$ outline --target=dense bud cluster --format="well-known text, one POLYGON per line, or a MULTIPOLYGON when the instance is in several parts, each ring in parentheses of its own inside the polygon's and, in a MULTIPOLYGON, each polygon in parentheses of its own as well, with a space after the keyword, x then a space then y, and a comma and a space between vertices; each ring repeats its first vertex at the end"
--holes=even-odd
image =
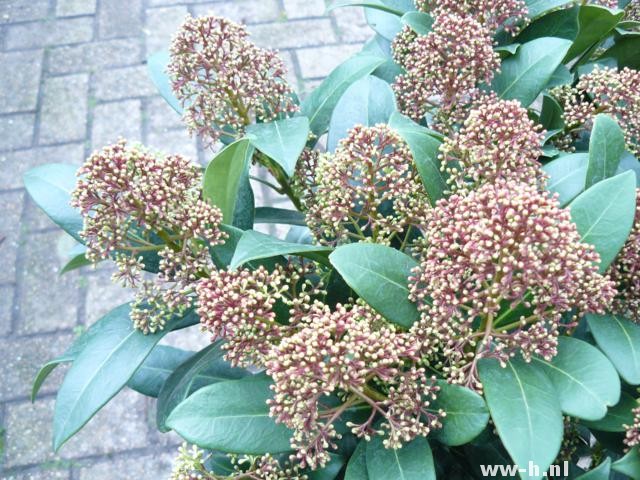
POLYGON ((632 425, 623 425, 625 429, 625 437, 624 442, 627 447, 630 448, 640 445, 640 406, 633 409, 634 420, 632 425))
POLYGON ((341 142, 334 155, 326 155, 320 159, 315 175, 316 187, 309 207, 307 222, 318 240, 325 243, 342 242, 352 239, 359 240, 367 238, 374 242, 385 243, 402 236, 410 226, 422 223, 428 209, 428 199, 414 164, 411 152, 400 136, 386 125, 381 124, 371 127, 355 126, 341 142))
POLYGON ((406 72, 398 76, 393 86, 396 93, 398 104, 401 111, 418 122, 430 111, 437 107, 448 113, 459 104, 467 104, 473 96, 477 95, 477 85, 482 82, 490 82, 500 65, 499 55, 493 51, 491 32, 472 17, 450 13, 444 13, 435 18, 432 31, 425 35, 418 35, 414 38, 405 31, 393 45, 394 55, 406 72))
POLYGON ((619 70, 607 68, 596 68, 589 74, 582 76, 574 88, 564 87, 555 90, 554 93, 564 105, 564 116, 567 127, 570 131, 575 132, 583 128, 591 129, 593 118, 599 113, 605 113, 614 116, 624 131, 627 148, 636 155, 640 155, 640 72, 629 68, 619 70))
POLYGON ((169 315, 190 303, 187 293, 188 288, 200 274, 208 269, 211 262, 206 245, 222 244, 226 236, 218 229, 222 218, 221 210, 201 200, 201 175, 198 167, 183 157, 176 155, 156 155, 140 147, 127 145, 126 141, 122 141, 94 153, 79 170, 79 180, 72 194, 72 205, 79 209, 84 218, 84 229, 80 234, 87 244, 86 258, 94 262, 113 256, 119 269, 113 278, 128 287, 140 287, 132 316, 138 328, 146 332, 161 328, 169 315), (144 254, 156 254, 159 260, 159 275, 157 281, 143 280, 144 254))
POLYGON ((427 352, 432 354, 434 338, 439 343, 435 346, 443 358, 443 369, 451 381, 479 389, 475 374, 475 361, 482 356, 495 356, 504 361, 519 351, 527 361, 535 354, 550 360, 556 353, 558 331, 563 325, 561 316, 569 311, 602 313, 614 296, 613 282, 598 273, 599 256, 592 246, 583 244, 568 211, 560 209, 556 198, 539 192, 534 186, 499 180, 494 184, 487 184, 464 196, 454 195, 438 203, 425 233, 428 246, 424 249, 420 263, 410 279, 410 294, 422 313, 422 319, 411 329, 416 336, 424 339, 427 352))
POLYGON ((472 189, 483 183, 491 183, 499 179, 540 185, 543 181, 544 176, 537 159, 543 154, 541 147, 544 137, 542 128, 529 119, 526 109, 516 100, 502 100, 493 95, 482 98, 469 113, 460 130, 451 137, 447 137, 441 147, 441 155, 442 169, 448 173, 448 182, 453 190, 458 191, 472 189))
POLYGON ((286 69, 277 52, 260 48, 249 41, 245 27, 224 18, 212 16, 205 16, 196 18, 188 17, 175 37, 171 47, 171 60, 168 70, 173 82, 173 90, 185 109, 184 118, 190 131, 199 135, 208 143, 215 143, 222 135, 241 136, 246 126, 256 120, 267 121, 275 119, 279 114, 293 112, 297 109, 292 100, 292 91, 285 79, 286 69))
POLYGON ((625 19, 632 21, 640 21, 640 1, 636 0, 632 0, 625 9, 625 19))
POLYGON ((329 459, 327 451, 336 447, 335 441, 341 437, 334 424, 350 407, 364 403, 372 408, 371 416, 363 423, 347 423, 355 435, 369 439, 372 435, 386 433, 385 445, 389 448, 399 448, 402 444, 439 426, 438 415, 426 411, 437 390, 433 379, 427 378, 424 370, 414 368, 403 372, 404 361, 416 360, 417 351, 410 336, 396 332, 394 328, 368 307, 363 305, 347 306, 337 305, 334 311, 321 304, 315 304, 309 314, 302 318, 295 334, 285 339, 270 352, 267 362, 267 373, 273 377, 275 397, 270 401, 271 415, 294 431, 292 445, 300 462, 313 468, 324 465, 329 459), (382 418, 381 431, 376 431, 373 426, 374 418, 379 414, 382 418), (337 396, 343 400, 338 406, 331 408, 331 399, 337 396), (380 381, 388 387, 388 393, 375 387, 380 381))

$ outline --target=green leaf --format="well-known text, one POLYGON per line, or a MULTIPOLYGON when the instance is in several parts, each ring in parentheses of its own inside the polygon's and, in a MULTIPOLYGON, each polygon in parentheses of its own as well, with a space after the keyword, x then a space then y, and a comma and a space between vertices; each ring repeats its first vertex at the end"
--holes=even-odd
POLYGON ((182 114, 183 110, 179 100, 174 95, 171 84, 171 80, 167 73, 167 67, 170 61, 170 55, 168 51, 160 51, 147 58, 147 64, 148 72, 152 81, 160 94, 165 100, 177 113, 182 114))
POLYGON ((573 417, 588 420, 597 420, 603 418, 607 412, 607 408, 618 403, 620 396, 620 382, 616 370, 609 360, 598 349, 583 341, 569 337, 560 337, 557 355, 549 362, 534 356, 534 363, 541 366, 553 384, 563 412, 573 417))
POLYGON ((416 306, 409 299, 408 279, 412 269, 417 266, 417 262, 407 255, 393 248, 381 245, 362 243, 339 246, 329 257, 330 262, 354 291, 372 307, 387 319, 405 328, 409 328, 420 316, 416 306))
POLYGON ((573 41, 577 37, 579 30, 578 16, 580 8, 576 5, 572 6, 574 7, 557 10, 547 14, 529 24, 515 39, 514 41, 521 43, 527 42, 537 38, 546 37, 551 37, 562 38, 573 41))
POLYGON ((393 91, 387 82, 376 77, 369 75, 357 81, 348 88, 335 107, 331 120, 327 142, 327 148, 330 152, 335 150, 340 140, 346 137, 349 131, 356 125, 372 126, 381 123, 387 123, 392 113, 396 111, 395 98, 393 91))
POLYGON ((541 475, 531 476, 521 472, 522 479, 539 479, 555 459, 560 448, 563 434, 563 420, 559 402, 551 382, 543 372, 519 359, 509 361, 504 369, 496 359, 482 359, 479 364, 480 378, 484 387, 485 397, 498 433, 505 447, 517 465, 527 465, 531 461, 540 467, 541 475))
POLYGON ((637 70, 640 69, 640 57, 637 52, 640 51, 640 38, 636 37, 630 37, 617 39, 614 45, 602 54, 601 59, 614 59, 619 69, 627 67, 637 70))
POLYGON ((592 470, 584 474, 579 476, 576 480, 609 480, 610 476, 611 464, 611 458, 606 458, 599 466, 592 470))
POLYGON ((306 226, 305 217, 303 213, 293 210, 271 207, 257 207, 255 213, 255 223, 262 224, 282 224, 302 226, 306 226))
POLYGON ((564 39, 552 37, 544 37, 522 44, 515 55, 508 57, 502 62, 501 71, 494 77, 491 87, 501 98, 519 100, 526 108, 530 105, 547 85, 571 45, 571 41, 564 39))
POLYGON ((114 309, 92 327, 92 333, 89 337, 86 344, 73 363, 58 392, 54 412, 54 447, 56 451, 72 436, 86 424, 93 416, 99 410, 124 387, 158 342, 175 326, 184 322, 191 322, 192 313, 183 318, 173 318, 161 332, 146 335, 134 329, 130 317, 130 308, 128 304, 114 309))
POLYGON ((68 261, 60 271, 60 276, 71 271, 88 266, 93 265, 93 262, 89 261, 86 257, 84 253, 76 255, 68 261))
POLYGON ((240 379, 250 374, 244 370, 232 367, 223 358, 224 352, 221 348, 221 342, 215 342, 187 359, 177 367, 164 383, 158 395, 158 401, 156 411, 156 423, 159 430, 165 432, 169 430, 166 424, 167 419, 173 410, 183 401, 196 391, 208 385, 223 381, 240 379))
POLYGON ((427 35, 431 31, 434 21, 433 17, 427 13, 416 11, 404 13, 400 21, 405 25, 409 26, 412 30, 420 35, 427 35))
POLYGON ((405 480, 435 480, 436 476, 432 453, 428 441, 423 437, 418 437, 410 442, 405 444, 399 450, 388 449, 383 446, 383 440, 380 436, 376 436, 367 444, 366 453, 366 461, 369 480, 388 480, 392 479, 405 480))
POLYGON ((203 182, 203 196, 213 204, 217 206, 222 210, 224 222, 230 224, 233 220, 242 179, 246 173, 253 150, 249 140, 245 139, 234 142, 228 146, 213 158, 206 169, 203 182))
POLYGON ((559 129, 564 129, 565 125, 563 117, 564 112, 559 103, 551 96, 544 93, 543 98, 542 107, 540 115, 539 122, 547 131, 559 129))
POLYGON ((634 172, 629 171, 599 182, 578 196, 570 205, 571 218, 576 224, 583 242, 594 245, 601 258, 600 272, 605 272, 625 243, 633 226, 636 206, 636 181, 634 172))
POLYGON ((622 157, 616 173, 617 174, 623 173, 630 170, 634 172, 636 176, 636 186, 640 188, 640 162, 634 155, 627 151, 626 150, 622 157))
POLYGON ((569 3, 568 0, 525 0, 526 5, 528 10, 528 18, 535 19, 552 10, 554 10, 569 3))
POLYGON ((254 225, 255 207, 255 198, 249 176, 249 168, 246 168, 241 177, 236 198, 232 224, 233 226, 243 230, 251 229, 254 225))
POLYGON ((128 387, 144 395, 156 398, 159 394, 166 380, 177 367, 186 360, 193 355, 193 352, 187 351, 172 347, 163 345, 158 345, 153 349, 149 355, 127 383, 128 387))
POLYGON ((444 174, 440 169, 440 162, 438 158, 440 146, 442 142, 428 129, 417 124, 407 117, 397 112, 391 115, 389 126, 398 132, 410 147, 415 163, 432 205, 445 196, 445 192, 448 188, 444 174))
POLYGON ((83 230, 83 220, 79 211, 70 206, 71 193, 75 188, 77 179, 76 174, 78 167, 66 164, 46 164, 27 171, 24 175, 24 182, 27 192, 33 200, 45 213, 50 219, 80 243, 84 243, 78 233, 83 230))
POLYGON ((429 410, 435 412, 441 409, 446 412, 446 416, 441 419, 442 428, 433 431, 434 438, 449 446, 459 446, 468 443, 482 433, 489 421, 489 412, 483 398, 475 392, 465 387, 450 384, 444 381, 438 381, 439 391, 436 399, 430 406, 429 410))
POLYGON ((636 446, 629 451, 622 459, 618 460, 612 464, 612 469, 617 472, 627 475, 634 480, 640 480, 640 447, 636 446))
POLYGON ((327 129, 331 120, 332 113, 336 105, 349 86, 361 78, 369 74, 386 61, 383 57, 361 54, 348 59, 336 68, 303 102, 301 106, 301 115, 306 116, 309 120, 311 131, 319 138, 327 129))
POLYGON ((254 124, 247 127, 246 132, 246 137, 250 140, 254 147, 272 159, 279 165, 280 165, 287 176, 291 177, 294 173, 297 161, 307 142, 309 133, 309 121, 306 117, 301 116, 264 123, 254 124))
POLYGON ((623 16, 624 12, 620 10, 613 10, 597 5, 581 5, 579 15, 579 33, 577 37, 566 54, 565 61, 569 61, 591 49, 602 41, 615 27, 623 16))
POLYGON ((253 455, 281 453, 291 450, 290 441, 291 432, 284 426, 276 423, 269 415, 269 407, 266 402, 273 395, 270 389, 271 381, 268 377, 262 375, 238 380, 226 381, 207 386, 194 393, 175 408, 167 420, 167 425, 188 441, 203 448, 219 450, 226 452, 253 455))
POLYGON ((390 41, 393 41, 395 37, 399 34, 402 28, 402 24, 400 18, 394 14, 390 14, 380 10, 374 9, 365 9, 365 17, 369 26, 378 34, 390 41))
POLYGON ((613 176, 616 172, 625 149, 625 142, 624 133, 615 120, 609 116, 604 114, 599 114, 595 118, 590 139, 589 150, 589 161, 586 178, 586 187, 588 188, 600 181, 613 176))
POLYGON ((322 263, 327 263, 326 257, 332 249, 328 247, 287 242, 271 236, 251 230, 244 232, 238 244, 232 260, 230 264, 230 268, 235 269, 244 264, 252 260, 262 259, 285 255, 297 255, 309 258, 322 263))
POLYGON ((631 385, 640 385, 640 326, 631 321, 612 314, 603 315, 587 314, 588 325, 594 337, 599 348, 604 352, 614 365, 623 379, 631 385))
POLYGON ((637 400, 627 393, 623 391, 620 401, 614 406, 610 408, 604 418, 594 421, 586 421, 580 422, 591 429, 606 432, 623 432, 626 430, 624 426, 633 424, 634 418, 633 409, 638 406, 637 400))
POLYGON ((327 10, 327 12, 331 11, 337 8, 346 7, 356 6, 368 8, 373 9, 377 9, 381 11, 399 16, 402 16, 404 12, 401 10, 397 9, 385 4, 382 0, 370 0, 366 1, 360 0, 344 1, 338 0, 331 5, 327 10))
POLYGON ((330 458, 328 463, 322 468, 314 470, 309 470, 304 472, 308 479, 309 480, 333 480, 337 478, 344 465, 345 459, 340 455, 329 453, 330 458))
POLYGON ((365 440, 361 440, 356 447, 356 448, 349 460, 345 473, 344 480, 369 480, 366 462, 366 451, 368 442, 365 440))

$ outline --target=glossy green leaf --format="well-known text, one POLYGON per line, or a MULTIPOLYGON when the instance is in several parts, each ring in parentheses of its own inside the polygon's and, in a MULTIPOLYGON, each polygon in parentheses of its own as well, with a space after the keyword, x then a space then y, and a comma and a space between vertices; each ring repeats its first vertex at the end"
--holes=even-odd
POLYGON ((333 110, 338 102, 349 86, 361 78, 369 74, 385 62, 384 58, 365 54, 361 54, 348 59, 336 68, 331 73, 301 104, 301 114, 309 119, 311 131, 319 137, 326 131, 330 123, 333 110))
POLYGON ((590 139, 589 150, 589 160, 586 178, 586 189, 600 181, 613 176, 616 172, 625 149, 625 142, 624 133, 615 120, 609 116, 604 114, 599 114, 595 118, 590 139))
POLYGON ((514 41, 521 43, 527 42, 542 37, 551 37, 562 38, 573 41, 577 37, 579 30, 578 16, 580 8, 576 4, 572 7, 558 10, 551 12, 532 22, 516 37, 514 41))
POLYGON ((369 480, 366 462, 366 450, 368 442, 365 440, 361 440, 356 447, 356 448, 349 460, 347 466, 345 473, 344 480, 369 480))
POLYGON ((223 381, 241 379, 249 374, 245 370, 231 367, 223 358, 224 352, 221 348, 221 342, 216 342, 190 357, 180 364, 167 379, 159 393, 156 411, 156 423, 160 431, 166 432, 170 429, 166 425, 166 420, 174 409, 191 394, 208 385, 223 381))
POLYGON ((195 392, 175 408, 167 420, 167 425, 188 441, 204 448, 219 450, 226 452, 259 455, 267 453, 279 453, 291 450, 290 441, 291 432, 281 424, 277 424, 269 415, 269 407, 266 402, 273 395, 270 389, 271 381, 268 377, 262 375, 238 380, 220 382, 205 387, 195 392))
POLYGON ((640 480, 640 447, 636 446, 629 451, 624 457, 612 464, 612 469, 617 472, 627 475, 634 480, 640 480))
POLYGON ((229 224, 233 221, 239 191, 243 177, 246 173, 253 152, 253 148, 249 140, 244 139, 233 143, 228 146, 213 158, 206 169, 203 182, 203 197, 218 207, 223 211, 223 221, 229 224))
POLYGON ((251 230, 244 232, 238 244, 232 260, 230 264, 230 268, 234 269, 252 260, 262 259, 285 255, 297 255, 309 258, 323 263, 327 263, 326 257, 332 250, 331 248, 317 245, 309 245, 287 242, 271 236, 251 230))
POLYGON ((389 126, 398 132, 410 147, 415 163, 432 205, 440 199, 444 197, 447 189, 446 179, 443 172, 440 169, 440 161, 438 160, 439 150, 442 142, 428 129, 419 125, 400 113, 396 112, 390 117, 389 126))
POLYGON ((560 64, 556 69, 549 80, 545 88, 548 90, 558 86, 565 85, 571 85, 574 81, 574 75, 566 65, 560 64))
POLYGON ((171 80, 167 73, 167 69, 170 59, 170 55, 168 51, 160 51, 150 56, 147 60, 147 65, 149 76, 160 94, 165 100, 177 113, 182 114, 183 110, 179 100, 174 95, 171 84, 171 80))
POLYGON ((609 480, 610 476, 611 466, 611 458, 606 458, 604 462, 603 462, 597 467, 584 474, 579 476, 576 480, 609 480))
POLYGON ((402 28, 402 24, 401 20, 398 16, 376 9, 365 9, 365 17, 368 24, 375 32, 390 41, 393 41, 395 37, 399 34, 402 28))
POLYGON ((392 113, 396 111, 395 98, 393 91, 387 82, 376 77, 369 75, 357 81, 348 88, 335 107, 331 120, 327 142, 327 148, 330 152, 335 150, 340 140, 346 137, 349 131, 356 125, 372 126, 381 123, 387 123, 392 113))
POLYGON ((566 0, 525 0, 526 5, 528 10, 528 17, 532 19, 537 18, 550 11, 558 8, 567 4, 569 2, 566 0))
POLYGON ((604 352, 614 365, 623 379, 631 385, 640 385, 640 326, 631 321, 612 314, 603 315, 587 314, 588 325, 599 348, 604 352))
POLYGON ((390 321, 406 328, 410 327, 420 317, 416 305, 409 300, 408 277, 417 262, 407 255, 393 248, 381 245, 362 243, 339 246, 329 257, 331 263, 354 291, 372 307, 390 321))
POLYGON ((400 20, 403 24, 408 26, 415 32, 421 35, 427 35, 431 31, 434 21, 433 17, 427 13, 415 11, 405 13, 400 20))
POLYGON ((529 476, 527 472, 521 474, 522 479, 538 480, 555 459, 560 449, 563 433, 563 420, 559 402, 551 382, 541 370, 519 359, 509 361, 504 369, 496 359, 482 359, 479 364, 480 379, 484 387, 485 396, 492 418, 502 442, 516 465, 527 465, 531 461, 540 467, 540 475, 529 476))
POLYGON ((458 446, 466 444, 481 434, 487 425, 489 418, 489 412, 483 398, 475 392, 465 387, 450 384, 444 381, 438 381, 439 390, 435 401, 430 405, 429 410, 435 412, 441 409, 447 414, 441 420, 442 428, 433 431, 432 436, 445 444, 451 446, 458 446))
POLYGON ((302 226, 306 226, 305 217, 303 213, 293 210, 271 207, 257 207, 255 213, 255 223, 260 224, 282 224, 302 226))
POLYGON ((79 233, 83 228, 83 220, 79 211, 70 206, 71 193, 75 188, 77 179, 76 174, 78 167, 66 164, 46 164, 27 171, 24 175, 24 182, 26 190, 33 200, 45 213, 50 219, 80 243, 82 243, 79 233))
POLYGON ((640 38, 636 36, 618 39, 617 39, 614 45, 602 54, 601 59, 614 59, 619 69, 626 67, 638 70, 640 69, 640 55, 638 55, 638 51, 640 51, 640 38))
POLYGON ((195 353, 164 345, 158 345, 153 349, 149 355, 127 383, 128 387, 144 395, 156 398, 159 394, 165 382, 178 366, 192 356, 195 353))
POLYGON ((590 244, 594 245, 601 258, 600 271, 604 272, 612 262, 626 241, 628 237, 634 221, 636 204, 636 183, 635 174, 629 171, 599 182, 578 196, 570 205, 571 218, 576 224, 583 241, 590 244))
POLYGON ((330 458, 327 464, 322 468, 314 470, 308 469, 305 474, 309 480, 333 480, 337 478, 344 465, 345 461, 344 457, 340 455, 329 453, 330 458))
POLYGON ((87 259, 84 253, 76 255, 68 261, 60 271, 60 276, 71 271, 88 266, 93 265, 93 262, 87 259))
POLYGON ((573 417, 588 420, 597 420, 603 418, 607 412, 607 408, 618 403, 621 389, 620 380, 614 367, 608 359, 598 349, 583 341, 569 337, 559 337, 558 354, 549 362, 534 356, 535 364, 540 365, 553 384, 563 412, 573 417))
POLYGON ((246 168, 241 177, 237 193, 233 215, 232 225, 242 230, 247 230, 253 228, 254 224, 255 208, 255 198, 249 176, 249 168, 246 168))
POLYGON ((619 402, 614 406, 608 409, 606 416, 596 421, 583 421, 582 423, 590 429, 606 432, 623 432, 626 430, 624 426, 633 424, 634 415, 632 410, 638 406, 637 401, 632 396, 623 391, 619 402))
POLYGON ((388 480, 392 479, 405 480, 435 480, 436 476, 432 453, 428 441, 423 437, 418 437, 397 450, 384 448, 382 436, 376 436, 367 444, 366 453, 366 461, 369 480, 388 480))
POLYGON ((146 335, 133 327, 130 317, 130 305, 122 305, 109 313, 94 326, 85 346, 74 361, 58 392, 54 413, 54 449, 58 450, 65 442, 79 430, 112 398, 122 389, 161 339, 177 325, 186 322, 192 323, 193 312, 184 318, 175 318, 165 326, 165 330, 146 335))
POLYGON ((634 171, 636 178, 636 183, 637 187, 640 187, 640 162, 634 155, 627 151, 625 151, 622 157, 616 173, 617 174, 623 173, 627 171, 634 171))
POLYGON ((565 39, 550 37, 542 37, 523 44, 521 46, 515 55, 508 57, 502 62, 501 71, 493 79, 491 87, 501 98, 518 100, 525 106, 529 106, 547 85, 571 45, 571 41, 565 39))
POLYGON ((264 123, 254 124, 247 127, 246 132, 246 137, 250 140, 254 147, 275 161, 290 178, 293 175, 296 165, 298 159, 307 142, 309 134, 309 121, 306 117, 301 116, 264 123))
POLYGON ((586 52, 602 41, 615 27, 624 14, 621 10, 614 10, 598 5, 581 5, 579 15, 579 33, 577 37, 566 54, 565 61, 568 61, 586 52))
POLYGON ((564 112, 559 103, 551 96, 545 93, 543 96, 542 108, 540 114, 539 122, 547 131, 559 129, 564 129, 565 125, 563 117, 564 112))
POLYGON ((345 1, 339 0, 331 4, 331 6, 326 10, 329 11, 342 7, 349 7, 353 6, 362 7, 373 9, 377 9, 381 11, 399 16, 402 16, 404 12, 401 10, 392 7, 380 0, 370 0, 366 1, 360 0, 345 1))

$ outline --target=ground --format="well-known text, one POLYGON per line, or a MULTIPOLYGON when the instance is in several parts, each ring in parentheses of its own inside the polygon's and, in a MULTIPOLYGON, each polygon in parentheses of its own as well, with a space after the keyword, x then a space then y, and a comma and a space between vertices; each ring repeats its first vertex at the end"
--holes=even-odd
MULTIPOLYGON (((0 360, 0 478, 22 479, 115 480, 123 479, 151 480, 167 478, 178 437, 155 432, 153 402, 133 392, 123 391, 56 455, 51 449, 51 424, 55 393, 65 368, 54 373, 33 405, 28 398, 32 380, 40 364, 62 352, 77 334, 110 309, 129 300, 131 293, 110 285, 108 268, 59 274, 72 241, 57 230, 26 195, 22 183, 22 173, 40 164, 54 162, 80 164, 92 151, 122 136, 171 153, 182 153, 204 164, 212 156, 188 136, 176 115, 156 93, 146 74, 145 57, 167 47, 170 37, 187 13, 204 14, 211 12, 248 24, 254 40, 260 45, 279 49, 289 69, 290 82, 302 93, 314 87, 336 65, 359 49, 371 34, 359 9, 343 9, 338 16, 325 16, 324 0, 0 0, 0 360)), ((197 332, 171 341, 175 345, 191 349, 206 344, 207 339, 197 332)), ((256 192, 260 203, 272 201, 264 192, 256 192)))

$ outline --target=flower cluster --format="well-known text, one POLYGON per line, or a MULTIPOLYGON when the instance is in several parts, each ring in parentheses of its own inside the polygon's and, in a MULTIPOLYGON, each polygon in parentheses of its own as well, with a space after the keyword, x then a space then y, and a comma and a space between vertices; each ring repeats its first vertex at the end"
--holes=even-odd
POLYGON ((410 149, 397 133, 384 124, 371 127, 355 126, 341 142, 334 155, 327 155, 320 159, 315 175, 315 189, 312 202, 308 205, 307 222, 318 240, 327 243, 346 241, 350 239, 362 240, 366 238, 379 243, 388 243, 408 231, 410 226, 422 223, 428 209, 428 199, 414 164, 410 149))
POLYGON ((526 2, 522 0, 416 0, 416 5, 419 10, 431 13, 432 15, 437 16, 446 13, 452 13, 469 16, 475 19, 491 31, 495 33, 498 29, 503 28, 514 35, 518 33, 523 23, 525 23, 528 12, 526 2))
POLYGON ((557 89, 553 92, 564 105, 564 116, 567 127, 573 134, 584 128, 591 129, 593 118, 599 113, 607 113, 616 118, 624 132, 628 150, 640 156, 640 72, 629 68, 619 70, 608 68, 596 68, 589 74, 582 77, 574 88, 566 87, 557 89))
POLYGON ((86 258, 94 262, 111 257, 115 258, 118 270, 113 279, 127 286, 140 288, 131 318, 142 331, 154 331, 162 326, 167 317, 190 301, 185 295, 185 289, 211 264, 206 245, 221 244, 226 235, 218 229, 223 216, 219 209, 200 199, 200 172, 197 166, 178 155, 155 155, 141 147, 127 145, 126 141, 122 140, 93 154, 77 173, 80 177, 72 194, 72 206, 79 208, 84 218, 84 229, 80 234, 87 244, 86 258), (142 279, 142 271, 146 268, 145 259, 151 257, 158 265, 159 277, 157 283, 142 279))
POLYGON ((482 98, 469 113, 460 130, 450 137, 446 138, 441 148, 442 169, 448 173, 448 182, 453 190, 459 191, 474 188, 483 183, 492 183, 501 178, 509 181, 538 184, 543 183, 544 175, 537 160, 543 153, 541 147, 544 137, 541 127, 528 118, 527 110, 516 100, 503 100, 491 95, 482 98))
POLYGON ((636 21, 640 21, 640 2, 637 0, 632 0, 625 9, 625 20, 636 21))
POLYGON ((636 191, 638 199, 635 216, 634 225, 627 241, 610 267, 609 272, 612 279, 616 284, 618 290, 617 295, 614 301, 614 310, 623 315, 627 315, 635 321, 640 323, 640 189, 636 191))
POLYGON ((459 104, 467 104, 477 93, 477 85, 482 82, 490 82, 500 65, 499 55, 493 51, 491 31, 472 17, 450 13, 444 13, 435 18, 433 29, 427 35, 407 36, 406 32, 400 36, 393 46, 395 58, 407 72, 398 76, 393 86, 396 93, 399 108, 405 114, 418 121, 434 108, 439 107, 445 112, 451 112, 459 104))
POLYGON ((364 403, 372 408, 371 416, 363 423, 350 422, 346 424, 356 436, 369 439, 372 435, 386 433, 385 445, 389 448, 399 448, 401 444, 421 435, 426 436, 432 428, 439 427, 439 416, 429 412, 427 408, 438 389, 422 369, 403 370, 404 361, 416 360, 416 350, 410 337, 396 332, 395 328, 366 306, 358 305, 349 307, 338 304, 333 312, 322 304, 315 304, 309 314, 301 319, 296 332, 271 351, 267 361, 267 373, 273 378, 275 395, 270 401, 271 415, 294 431, 292 445, 301 464, 314 468, 324 465, 329 459, 327 450, 336 448, 336 440, 340 438, 335 422, 351 407, 364 403), (374 429, 373 421, 378 413, 382 416, 381 432, 374 429), (331 399, 337 397, 343 401, 336 407, 331 407, 331 399), (382 383, 387 386, 388 392, 375 387, 382 383))
POLYGON ((175 37, 171 47, 171 59, 168 70, 172 78, 173 90, 185 109, 184 118, 189 130, 196 133, 208 143, 215 143, 222 135, 241 136, 244 128, 255 120, 270 121, 285 113, 294 112, 297 108, 292 99, 292 91, 285 79, 286 69, 277 52, 260 48, 248 40, 245 27, 224 18, 212 16, 188 17, 175 37))
POLYGON ((634 447, 640 444, 640 406, 633 409, 634 421, 632 425, 622 425, 625 429, 625 436, 624 443, 629 449, 634 447))
POLYGON ((556 353, 558 330, 564 326, 562 315, 571 311, 602 313, 615 294, 613 282, 598 273, 599 256, 591 245, 583 244, 568 211, 560 209, 556 198, 540 192, 532 185, 497 180, 495 184, 486 184, 464 196, 458 195, 439 201, 425 234, 428 244, 422 253, 421 261, 410 279, 410 294, 422 313, 421 320, 411 328, 416 337, 425 339, 426 352, 432 353, 434 338, 443 360, 443 370, 450 380, 475 388, 481 388, 476 378, 475 361, 482 356, 495 356, 503 361, 519 351, 527 361, 535 354, 550 360, 556 353))

